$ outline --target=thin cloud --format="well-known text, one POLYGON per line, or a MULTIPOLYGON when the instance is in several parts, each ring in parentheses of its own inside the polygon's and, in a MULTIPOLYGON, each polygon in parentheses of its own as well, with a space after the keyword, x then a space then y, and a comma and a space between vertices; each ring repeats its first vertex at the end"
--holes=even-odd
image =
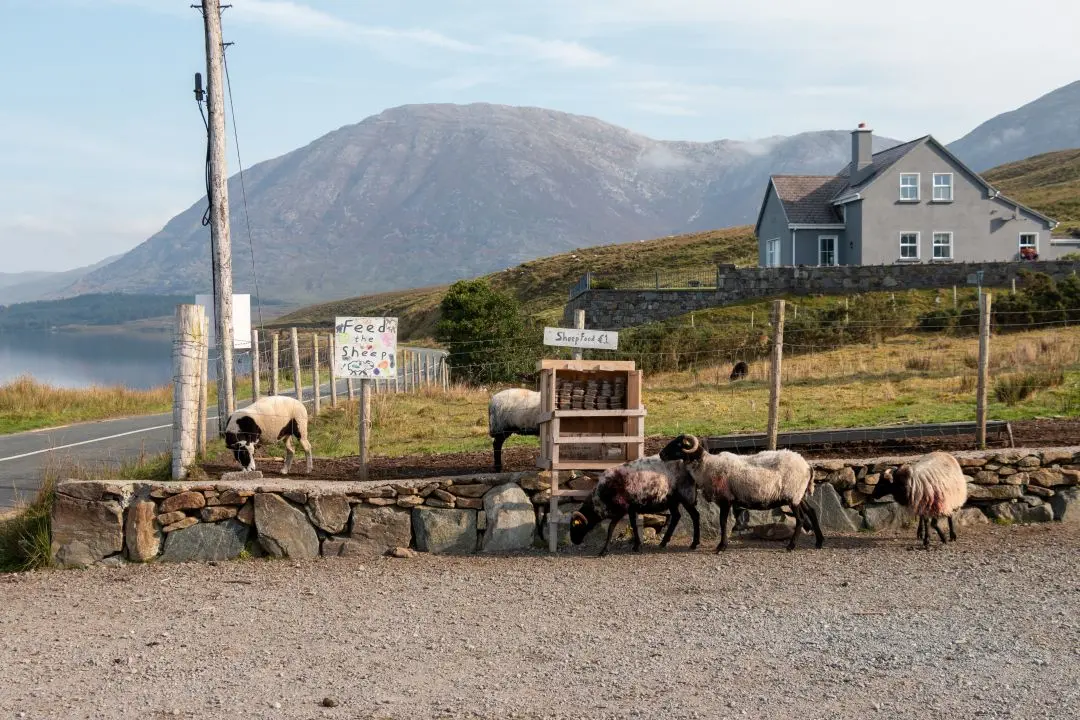
POLYGON ((553 63, 566 68, 601 68, 613 66, 616 61, 614 57, 595 50, 577 42, 545 39, 522 35, 504 35, 497 40, 497 44, 508 49, 511 53, 553 63))

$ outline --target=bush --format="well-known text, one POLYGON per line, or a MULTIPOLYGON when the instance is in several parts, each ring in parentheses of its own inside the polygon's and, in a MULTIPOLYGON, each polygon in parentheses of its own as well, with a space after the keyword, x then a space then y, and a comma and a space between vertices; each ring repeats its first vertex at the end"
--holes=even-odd
POLYGON ((32 502, 27 506, 17 510, 6 518, 0 520, 0 572, 14 572, 25 571, 49 566, 51 562, 51 540, 50 517, 55 496, 55 477, 47 476, 45 482, 32 502))
POLYGON ((927 332, 938 332, 952 330, 955 326, 958 315, 958 311, 954 309, 942 309, 932 311, 918 317, 917 326, 919 330, 927 332))
POLYGON ((1036 392, 1040 390, 1058 386, 1064 383, 1064 374, 1061 369, 1010 375, 999 378, 994 384, 994 396, 1000 402, 1011 405, 1021 402, 1036 392))

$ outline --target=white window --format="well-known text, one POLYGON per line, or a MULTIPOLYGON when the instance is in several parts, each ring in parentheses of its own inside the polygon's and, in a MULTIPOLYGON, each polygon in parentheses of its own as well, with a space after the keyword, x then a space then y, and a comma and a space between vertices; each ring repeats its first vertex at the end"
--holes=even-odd
POLYGON ((1039 237, 1038 233, 1021 233, 1019 236, 1019 246, 1022 251, 1025 248, 1031 248, 1037 252, 1038 248, 1038 241, 1039 237))
POLYGON ((910 202, 919 200, 919 185, 920 173, 902 173, 900 176, 900 200, 910 202))
POLYGON ((780 252, 780 239, 768 239, 766 245, 766 265, 772 267, 779 266, 780 262, 779 254, 780 252))
POLYGON ((933 237, 933 259, 938 260, 951 260, 953 256, 952 251, 952 246, 953 232, 934 232, 933 237))
POLYGON ((920 234, 917 232, 900 232, 900 258, 903 260, 918 260, 920 256, 919 253, 919 240, 920 234))
POLYGON ((953 177, 952 173, 933 173, 933 200, 939 202, 953 201, 953 192, 952 181, 953 177))
POLYGON ((824 266, 832 266, 837 264, 836 259, 836 250, 837 236, 819 236, 819 265, 824 266))

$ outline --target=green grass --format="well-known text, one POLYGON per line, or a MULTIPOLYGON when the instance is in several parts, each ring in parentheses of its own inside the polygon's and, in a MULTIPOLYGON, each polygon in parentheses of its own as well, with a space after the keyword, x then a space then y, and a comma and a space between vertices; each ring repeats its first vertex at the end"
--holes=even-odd
POLYGON ((4 434, 81 422, 119 417, 167 412, 171 409, 172 397, 171 385, 147 390, 136 390, 120 387, 96 387, 81 389, 61 388, 38 382, 27 376, 0 385, 0 434, 4 434))

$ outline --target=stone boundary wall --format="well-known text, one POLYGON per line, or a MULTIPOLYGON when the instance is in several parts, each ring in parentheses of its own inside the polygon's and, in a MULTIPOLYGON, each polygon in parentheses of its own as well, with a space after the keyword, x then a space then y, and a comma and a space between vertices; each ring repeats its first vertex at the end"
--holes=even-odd
POLYGON ((1080 268, 1080 262, 1058 261, 963 263, 931 263, 825 267, 805 266, 735 268, 722 266, 717 269, 717 289, 587 290, 572 298, 564 308, 563 322, 571 328, 575 310, 585 309, 586 328, 616 330, 662 320, 695 311, 754 299, 783 295, 844 294, 915 289, 935 289, 968 286, 968 276, 980 270, 984 272, 982 285, 992 287, 1005 287, 1024 270, 1045 273, 1060 281, 1080 268))
MULTIPOLYGON (((52 514, 52 557, 58 566, 85 566, 97 563, 210 561, 252 556, 292 557, 409 555, 417 551, 438 554, 504 553, 539 547, 536 508, 549 502, 549 484, 545 472, 535 471, 408 480, 346 483, 262 478, 259 473, 231 473, 242 478, 213 482, 65 481, 59 485, 52 514)), ((1080 522, 1080 447, 1038 450, 1020 449, 954 453, 969 477, 969 501, 959 518, 961 526, 977 522, 1080 522)), ((811 461, 818 484, 813 497, 824 533, 913 527, 915 521, 893 501, 869 501, 869 494, 883 471, 912 458, 811 461)), ((735 520, 735 533, 776 540, 789 538, 795 521, 779 511, 747 511, 735 520)), ((703 543, 718 538, 718 508, 700 499, 703 543)), ((655 541, 667 517, 647 514, 642 520, 645 542, 655 541)), ((689 538, 692 524, 685 512, 674 537, 689 538)), ((588 537, 586 549, 598 548, 606 532, 600 527, 588 537)), ((571 488, 590 488, 595 481, 583 475, 570 481, 571 488)), ((560 526, 561 543, 568 543, 565 525, 560 526)), ((566 503, 564 513, 578 506, 566 503)))

